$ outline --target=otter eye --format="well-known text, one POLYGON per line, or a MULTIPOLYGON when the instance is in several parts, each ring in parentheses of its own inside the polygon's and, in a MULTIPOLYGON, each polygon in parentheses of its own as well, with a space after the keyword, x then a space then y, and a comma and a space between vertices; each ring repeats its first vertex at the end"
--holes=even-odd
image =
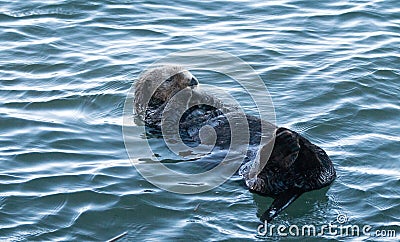
POLYGON ((170 78, 166 79, 166 82, 171 82, 173 79, 173 77, 168 77, 170 78))

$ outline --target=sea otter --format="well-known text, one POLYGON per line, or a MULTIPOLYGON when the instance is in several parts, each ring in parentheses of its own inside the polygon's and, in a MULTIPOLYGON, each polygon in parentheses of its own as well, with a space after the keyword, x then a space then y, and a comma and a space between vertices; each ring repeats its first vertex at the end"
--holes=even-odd
MULTIPOLYGON (((297 133, 286 128, 278 127, 257 117, 245 114, 245 119, 248 125, 249 140, 245 140, 249 145, 246 157, 239 170, 239 175, 243 178, 245 186, 252 192, 274 198, 272 205, 260 217, 261 221, 270 221, 303 193, 330 185, 336 177, 336 173, 332 163, 325 151, 297 133), (274 143, 261 144, 261 126, 273 131, 274 139, 269 139, 274 143)), ((165 113, 176 115, 176 119, 171 121, 171 125, 178 123, 180 137, 188 145, 195 145, 202 141, 199 130, 205 125, 210 126, 215 130, 216 135, 215 146, 224 149, 229 147, 231 140, 231 132, 228 120, 238 115, 237 107, 225 105, 217 98, 209 94, 200 92, 195 89, 199 82, 189 71, 180 66, 169 65, 154 68, 145 72, 137 81, 135 87, 135 114, 144 121, 147 131, 154 133, 161 133, 162 118, 165 113), (179 98, 173 98, 179 92, 179 98)))

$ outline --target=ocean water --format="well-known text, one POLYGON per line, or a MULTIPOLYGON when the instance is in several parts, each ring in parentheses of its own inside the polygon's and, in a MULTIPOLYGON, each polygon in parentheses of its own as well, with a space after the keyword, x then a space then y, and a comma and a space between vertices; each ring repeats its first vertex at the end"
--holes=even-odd
MULTIPOLYGON (((400 47, 400 2, 396 0, 258 1, 243 0, 229 1, 68 1, 18 1, 0 1, 0 240, 5 241, 104 241, 123 234, 119 241, 257 241, 269 240, 346 241, 384 241, 397 239, 373 236, 377 230, 387 235, 393 230, 400 239, 400 47), (340 225, 336 218, 346 216, 344 225, 371 226, 371 235, 350 236, 326 234, 319 236, 258 236, 259 214, 266 210, 273 199, 253 194, 243 188, 240 177, 235 175, 219 187, 203 193, 188 195, 167 192, 151 184, 138 173, 127 155, 122 134, 124 100, 138 75, 152 63, 168 54, 194 48, 204 48, 225 51, 246 61, 261 77, 268 88, 274 105, 277 124, 295 130, 326 150, 337 170, 338 177, 330 187, 303 195, 273 221, 273 225, 340 225)), ((217 82, 241 101, 240 87, 224 79, 210 80, 198 72, 199 81, 217 82)), ((171 165, 191 170, 191 163, 175 162, 171 165)), ((143 147, 135 147, 139 153, 143 147)))

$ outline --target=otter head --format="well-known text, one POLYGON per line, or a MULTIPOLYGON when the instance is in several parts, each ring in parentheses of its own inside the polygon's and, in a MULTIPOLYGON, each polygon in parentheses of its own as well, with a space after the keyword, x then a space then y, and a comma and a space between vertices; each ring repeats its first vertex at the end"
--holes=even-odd
POLYGON ((136 114, 142 115, 146 110, 146 108, 152 105, 161 105, 169 100, 178 92, 186 88, 192 88, 199 84, 196 78, 188 71, 181 66, 171 65, 165 65, 167 66, 162 66, 151 69, 142 74, 136 83, 135 90, 135 104, 136 114))

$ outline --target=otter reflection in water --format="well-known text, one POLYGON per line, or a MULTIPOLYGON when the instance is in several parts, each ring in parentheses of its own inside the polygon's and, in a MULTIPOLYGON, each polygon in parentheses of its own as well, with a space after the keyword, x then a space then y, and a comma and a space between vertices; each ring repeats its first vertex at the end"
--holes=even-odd
MULTIPOLYGON (((336 177, 336 173, 332 163, 325 151, 294 131, 281 127, 277 127, 270 123, 257 117, 245 114, 245 119, 248 125, 249 140, 246 141, 249 145, 246 157, 238 172, 244 180, 246 186, 250 191, 261 195, 273 197, 274 201, 267 211, 262 214, 260 220, 269 222, 303 193, 330 185, 336 177), (261 127, 272 130, 270 139, 275 142, 271 153, 271 143, 263 144, 259 143, 263 134, 261 127)), ((144 121, 147 128, 152 132, 161 132, 163 117, 166 113, 173 116, 176 112, 176 120, 172 121, 178 124, 180 137, 187 144, 200 142, 204 140, 200 133, 200 129, 206 125, 213 128, 216 135, 215 146, 224 149, 229 147, 231 140, 231 131, 228 119, 238 115, 238 109, 223 103, 218 98, 192 89, 199 84, 197 79, 188 71, 180 66, 162 66, 150 70, 141 75, 135 86, 135 114, 144 121), (173 98, 179 92, 179 98, 173 98)))

